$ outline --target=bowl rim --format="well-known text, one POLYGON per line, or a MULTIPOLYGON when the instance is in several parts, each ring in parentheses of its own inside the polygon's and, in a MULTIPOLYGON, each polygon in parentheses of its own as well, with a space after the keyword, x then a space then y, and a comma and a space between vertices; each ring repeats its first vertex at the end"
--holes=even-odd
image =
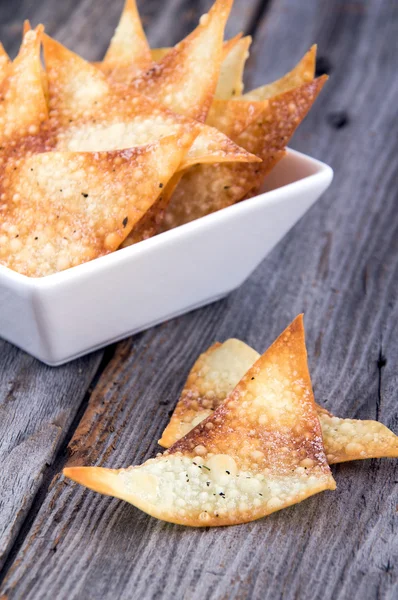
POLYGON ((240 213, 244 213, 253 209, 260 204, 267 204, 271 205, 277 203, 284 194, 299 185, 305 188, 312 185, 316 179, 326 179, 329 184, 333 177, 333 169, 325 163, 301 152, 288 148, 285 159, 289 156, 306 161, 315 171, 311 173, 282 186, 268 191, 261 192, 247 200, 242 201, 167 231, 161 233, 135 244, 75 266, 60 272, 54 273, 41 277, 31 277, 19 273, 5 266, 0 264, 0 282, 25 287, 42 288, 56 284, 65 283, 69 280, 84 277, 96 271, 100 272, 116 262, 121 262, 139 257, 142 253, 150 250, 157 246, 161 248, 167 246, 182 237, 188 236, 193 232, 216 225, 221 221, 235 218, 240 213))

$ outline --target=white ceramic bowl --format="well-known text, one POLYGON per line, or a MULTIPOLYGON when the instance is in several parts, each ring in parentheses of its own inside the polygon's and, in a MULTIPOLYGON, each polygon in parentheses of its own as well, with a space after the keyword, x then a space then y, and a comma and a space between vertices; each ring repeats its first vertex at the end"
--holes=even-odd
POLYGON ((290 149, 287 155, 267 178, 265 193, 114 253, 62 272, 41 278, 28 278, 0 265, 0 336, 13 343, 49 365, 58 365, 171 318, 222 298, 242 283, 276 244, 331 184, 333 173, 329 166, 290 149))

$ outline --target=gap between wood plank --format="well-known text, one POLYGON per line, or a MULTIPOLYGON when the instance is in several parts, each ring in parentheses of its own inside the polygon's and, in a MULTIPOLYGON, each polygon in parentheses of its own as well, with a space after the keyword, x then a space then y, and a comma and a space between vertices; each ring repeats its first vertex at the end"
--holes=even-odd
POLYGON ((54 478, 62 469, 68 458, 67 448, 82 418, 85 413, 92 394, 100 378, 115 354, 116 344, 112 344, 106 348, 99 366, 75 415, 66 433, 63 441, 53 461, 48 467, 43 477, 43 480, 34 498, 31 506, 27 513, 22 525, 2 568, 0 571, 0 586, 1 586, 18 553, 30 531, 32 526, 54 478))
POLYGON ((248 24, 246 28, 246 35, 254 36, 259 26, 264 18, 265 18, 266 14, 272 3, 272 0, 262 0, 259 4, 248 24))

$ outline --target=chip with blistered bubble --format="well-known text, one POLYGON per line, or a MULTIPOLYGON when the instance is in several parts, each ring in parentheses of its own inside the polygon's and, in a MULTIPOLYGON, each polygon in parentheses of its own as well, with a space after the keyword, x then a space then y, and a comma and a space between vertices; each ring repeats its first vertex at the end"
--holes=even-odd
POLYGON ((123 83, 128 82, 141 71, 149 68, 152 62, 151 51, 145 35, 137 8, 135 0, 126 0, 119 23, 102 62, 98 64, 102 71, 115 80, 123 83))
POLYGON ((11 61, 10 60, 8 55, 0 41, 0 85, 4 78, 6 77, 9 66, 11 61))
POLYGON ((11 64, 5 59, 4 77, 0 85, 0 138, 2 143, 6 140, 10 140, 39 133, 40 126, 48 116, 47 105, 42 86, 41 77, 40 48, 42 32, 41 25, 35 30, 25 33, 18 55, 11 64))
POLYGON ((269 84, 262 86, 244 94, 242 97, 243 100, 258 101, 262 101, 281 94, 297 87, 305 83, 311 82, 315 76, 315 69, 317 45, 313 45, 310 49, 293 69, 281 78, 269 84))
POLYGON ((266 176, 285 153, 285 147, 296 129, 307 114, 327 79, 326 75, 263 102, 263 112, 242 132, 234 140, 240 146, 261 158, 262 162, 258 164, 234 164, 198 165, 186 172, 173 195, 165 215, 163 228, 167 230, 229 206, 258 192, 266 176))
POLYGON ((120 149, 151 143, 167 135, 178 134, 181 130, 194 128, 199 131, 198 136, 182 161, 179 170, 185 169, 193 164, 220 162, 256 162, 260 160, 236 144, 221 132, 214 128, 197 122, 175 113, 153 100, 138 93, 132 88, 120 92, 112 88, 104 75, 95 67, 48 36, 44 36, 43 43, 47 70, 50 104, 50 121, 47 128, 48 135, 53 139, 54 148, 58 150, 79 151, 104 151, 120 149))
POLYGON ((215 94, 215 98, 224 99, 228 99, 232 97, 239 97, 243 91, 243 74, 245 63, 249 55, 249 49, 252 39, 249 35, 239 39, 235 43, 235 38, 233 38, 234 43, 229 48, 223 61, 222 61, 215 94))
MULTIPOLYGON (((158 443, 167 449, 185 435, 199 423, 213 413, 238 384, 245 372, 261 357, 255 350, 240 340, 230 339, 221 344, 216 343, 199 357, 192 368, 172 416, 158 443)), ((398 457, 398 437, 384 425, 377 421, 338 418, 317 404, 316 407, 321 427, 325 451, 329 464, 361 459, 388 457, 398 457)))
POLYGON ((208 13, 202 16, 198 27, 145 73, 140 75, 131 82, 138 91, 154 98, 174 111, 194 119, 204 122, 212 102, 217 85, 221 63, 223 59, 223 37, 225 25, 232 5, 232 0, 217 0, 208 13))
POLYGON ((63 470, 66 476, 92 489, 127 501, 151 515, 163 520, 190 526, 211 526, 239 524, 257 519, 299 502, 321 491, 335 489, 335 483, 326 460, 308 370, 302 316, 299 316, 282 334, 246 374, 233 392, 217 410, 162 455, 139 466, 116 470, 94 467, 70 467, 63 470))
POLYGON ((166 137, 153 144, 120 151, 87 153, 57 152, 40 153, 17 160, 9 159, 0 174, 0 218, 2 225, 0 239, 0 263, 20 273, 33 277, 45 276, 88 261, 116 250, 138 222, 156 201, 161 191, 161 186, 166 185, 176 170, 186 149, 192 142, 193 132, 184 135, 166 137))

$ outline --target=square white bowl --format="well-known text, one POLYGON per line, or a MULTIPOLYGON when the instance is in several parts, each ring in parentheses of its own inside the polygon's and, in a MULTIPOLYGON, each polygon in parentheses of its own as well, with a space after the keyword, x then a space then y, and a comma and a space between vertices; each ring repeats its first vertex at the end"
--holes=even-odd
POLYGON ((330 185, 333 175, 332 169, 323 163, 290 149, 287 155, 267 178, 264 192, 255 197, 129 247, 62 272, 41 278, 29 278, 0 265, 0 336, 11 342, 49 365, 56 366, 176 316, 217 300, 241 285, 276 244, 330 185))

